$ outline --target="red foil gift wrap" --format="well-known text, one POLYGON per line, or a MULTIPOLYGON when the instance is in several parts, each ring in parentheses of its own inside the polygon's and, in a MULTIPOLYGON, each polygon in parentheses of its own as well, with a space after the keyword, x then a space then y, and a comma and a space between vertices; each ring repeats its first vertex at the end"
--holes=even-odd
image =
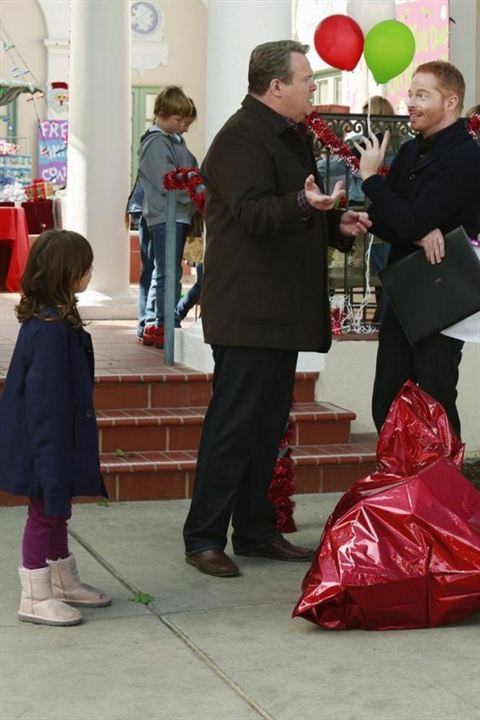
POLYGON ((381 431, 377 448, 377 465, 380 473, 406 477, 415 473, 441 457, 449 457, 461 471, 463 464, 464 446, 452 429, 445 411, 441 405, 425 392, 420 389, 411 381, 407 380, 391 407, 381 431))
POLYGON ((463 476, 457 467, 461 462, 463 447, 445 420, 445 414, 440 405, 409 381, 398 395, 382 430, 378 450, 387 453, 379 458, 380 471, 354 483, 341 499, 327 522, 317 553, 302 585, 302 595, 293 613, 325 628, 334 629, 361 628, 371 630, 406 629, 431 627, 460 620, 480 610, 480 493, 463 476), (410 473, 403 477, 398 473, 406 467, 410 473))

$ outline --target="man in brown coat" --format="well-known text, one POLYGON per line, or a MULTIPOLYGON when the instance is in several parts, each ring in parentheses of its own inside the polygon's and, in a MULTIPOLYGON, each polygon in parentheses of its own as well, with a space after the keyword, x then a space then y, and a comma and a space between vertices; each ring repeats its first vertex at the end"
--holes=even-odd
POLYGON ((327 265, 327 243, 347 251, 355 236, 370 226, 367 214, 350 211, 342 213, 332 210, 344 191, 338 182, 331 196, 326 196, 314 162, 311 136, 303 121, 312 110, 311 99, 315 86, 306 53, 309 47, 290 40, 260 44, 251 54, 249 69, 249 90, 240 110, 231 117, 215 137, 200 171, 206 186, 206 218, 207 238, 201 303, 205 341, 212 345, 215 364, 212 398, 204 422, 191 508, 184 527, 186 561, 202 572, 222 577, 238 576, 239 568, 224 552, 230 518, 233 526, 232 542, 235 554, 291 561, 309 561, 314 551, 294 546, 277 533, 274 506, 267 496, 280 441, 288 421, 298 350, 326 352, 331 345, 327 265))

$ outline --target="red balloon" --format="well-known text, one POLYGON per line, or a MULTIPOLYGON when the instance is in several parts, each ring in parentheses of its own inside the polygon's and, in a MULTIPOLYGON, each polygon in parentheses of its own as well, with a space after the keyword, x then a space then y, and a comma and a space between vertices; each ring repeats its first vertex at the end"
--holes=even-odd
POLYGON ((343 70, 354 70, 362 54, 364 45, 364 37, 361 29, 357 22, 346 15, 336 14, 326 18, 319 23, 314 33, 314 44, 317 52, 322 59, 331 66, 343 70))

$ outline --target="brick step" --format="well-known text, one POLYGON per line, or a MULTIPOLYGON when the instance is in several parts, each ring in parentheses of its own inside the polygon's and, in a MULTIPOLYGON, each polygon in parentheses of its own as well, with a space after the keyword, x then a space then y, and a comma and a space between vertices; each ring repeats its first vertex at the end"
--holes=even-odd
MULTIPOLYGON (((164 451, 160 452, 126 453, 121 456, 110 453, 102 454, 102 467, 106 484, 112 501, 154 500, 190 498, 194 482, 196 462, 196 451, 164 451)), ((358 442, 326 445, 305 446, 293 449, 292 454, 296 476, 295 489, 296 493, 303 493, 344 491, 357 479, 373 472, 376 466, 376 439, 358 442)))
MULTIPOLYGON (((199 445, 201 431, 206 407, 174 407, 137 410, 101 410, 97 413, 100 447, 102 453, 111 453, 119 449, 125 452, 140 451, 170 451, 196 449, 199 445)), ((350 438, 350 423, 355 417, 354 413, 327 403, 296 403, 295 408, 291 415, 294 424, 291 435, 291 447, 314 444, 327 444, 348 442, 350 438)))
MULTIPOLYGON (((156 451, 158 452, 126 453, 120 456, 114 453, 104 453, 101 457, 102 471, 111 502, 128 501, 178 499, 186 499, 191 497, 196 467, 196 452, 178 451, 156 451)), ((305 446, 293 449, 292 454, 296 474, 295 493, 344 492, 356 479, 367 476, 376 469, 376 435, 358 441, 340 444, 305 446)), ((26 498, 10 495, 0 492, 0 506, 26 505, 26 498)), ((74 502, 97 502, 99 498, 79 498, 74 502)))
MULTIPOLYGON (((147 374, 100 375, 95 378, 94 402, 97 410, 120 410, 144 408, 203 407, 208 404, 211 394, 212 374, 192 371, 182 371, 176 368, 167 372, 147 374)), ((299 403, 314 402, 315 384, 318 377, 318 372, 296 372, 295 399, 299 403)))

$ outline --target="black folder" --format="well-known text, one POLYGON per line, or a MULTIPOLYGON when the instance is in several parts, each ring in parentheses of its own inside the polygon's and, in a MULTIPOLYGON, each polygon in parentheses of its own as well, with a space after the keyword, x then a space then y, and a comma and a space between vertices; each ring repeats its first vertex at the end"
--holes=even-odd
POLYGON ((459 227, 445 235, 445 256, 440 263, 433 265, 426 260, 424 250, 421 248, 379 272, 379 276, 388 299, 411 345, 441 331, 480 310, 480 261, 471 245, 463 227, 459 227))

